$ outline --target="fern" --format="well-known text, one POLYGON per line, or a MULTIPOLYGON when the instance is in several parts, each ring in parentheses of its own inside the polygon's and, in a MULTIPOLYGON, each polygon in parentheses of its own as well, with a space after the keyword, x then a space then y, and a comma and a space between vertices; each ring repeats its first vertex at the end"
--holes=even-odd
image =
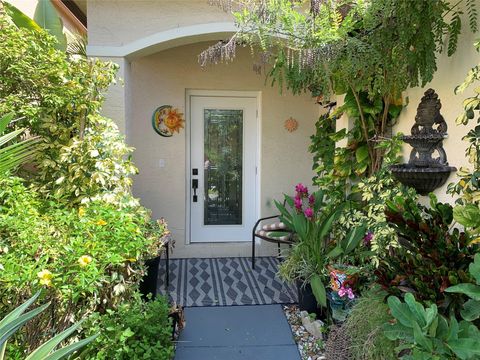
POLYGON ((448 48, 447 52, 448 56, 452 56, 455 52, 457 48, 458 40, 461 30, 461 18, 462 12, 458 11, 456 11, 453 16, 448 28, 449 41, 448 42, 448 48))
POLYGON ((469 21, 469 25, 472 32, 477 32, 478 30, 478 14, 476 6, 476 0, 467 0, 466 4, 468 17, 469 21))

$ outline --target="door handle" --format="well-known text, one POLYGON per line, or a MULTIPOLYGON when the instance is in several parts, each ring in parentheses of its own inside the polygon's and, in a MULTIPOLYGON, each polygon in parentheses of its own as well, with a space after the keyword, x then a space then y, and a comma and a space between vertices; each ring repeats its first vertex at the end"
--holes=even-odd
POLYGON ((198 188, 198 179, 192 179, 193 198, 193 202, 197 202, 198 201, 198 197, 196 193, 196 192, 198 188))

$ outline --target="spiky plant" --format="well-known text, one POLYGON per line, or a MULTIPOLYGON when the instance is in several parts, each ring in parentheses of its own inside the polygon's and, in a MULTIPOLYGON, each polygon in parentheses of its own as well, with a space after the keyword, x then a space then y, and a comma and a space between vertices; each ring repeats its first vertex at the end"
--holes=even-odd
POLYGON ((38 147, 39 137, 32 137, 15 142, 26 130, 25 128, 18 129, 3 135, 8 125, 13 122, 14 113, 10 113, 0 117, 0 174, 3 174, 27 162, 32 160, 37 152, 38 147))

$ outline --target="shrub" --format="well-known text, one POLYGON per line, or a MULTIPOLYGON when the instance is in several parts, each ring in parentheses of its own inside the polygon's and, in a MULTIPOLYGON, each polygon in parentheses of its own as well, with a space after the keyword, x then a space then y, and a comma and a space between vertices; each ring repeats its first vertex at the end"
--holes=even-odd
POLYGON ((168 316, 169 308, 166 299, 158 296, 154 301, 142 302, 138 293, 133 301, 120 305, 117 310, 109 310, 103 315, 96 313, 91 316, 90 323, 85 326, 89 334, 101 333, 79 356, 83 359, 114 360, 146 359, 167 360, 173 357, 173 346, 171 338, 172 332, 171 320, 168 316))
POLYGON ((62 329, 81 316, 96 311, 102 312, 123 302, 130 299, 144 273, 143 259, 158 253, 159 241, 165 230, 164 224, 152 228, 149 222, 147 212, 141 208, 119 209, 102 201, 96 201, 78 209, 66 208, 55 203, 42 201, 35 191, 26 187, 19 178, 0 179, 0 259, 2 278, 0 297, 5 300, 0 306, 2 312, 20 304, 25 298, 30 296, 40 288, 46 288, 45 297, 53 303, 54 312, 27 327, 27 336, 32 346, 36 345, 50 328, 62 329))
POLYGON ((460 282, 470 282, 470 277, 467 272, 469 264, 473 260, 473 256, 478 249, 478 245, 469 245, 466 235, 457 229, 450 230, 453 219, 452 205, 440 203, 431 194, 431 206, 427 207, 417 204, 414 200, 398 197, 392 202, 388 202, 387 219, 398 233, 400 246, 392 251, 389 256, 385 256, 376 272, 379 282, 390 293, 397 296, 407 292, 414 293, 417 300, 425 304, 434 303, 438 305, 443 313, 447 314, 446 308, 452 305, 454 310, 458 310, 463 301, 460 295, 445 293, 445 289, 460 282))
POLYGON ((357 300, 350 313, 343 328, 349 336, 350 352, 353 360, 392 360, 397 359, 394 349, 397 343, 386 338, 383 332, 383 325, 391 318, 389 314, 389 309, 385 301, 386 293, 377 287, 374 287, 363 292, 361 297, 357 300))
POLYGON ((115 80, 117 65, 93 59, 81 58, 68 58, 66 54, 55 49, 56 40, 44 31, 31 31, 19 29, 7 21, 6 16, 0 12, 0 98, 0 114, 12 112, 23 120, 16 123, 20 126, 28 125, 30 133, 41 136, 43 140, 37 170, 29 176, 43 196, 53 198, 69 206, 101 198, 121 206, 135 204, 135 200, 130 195, 131 176, 138 172, 129 159, 133 149, 125 144, 124 139, 113 120, 101 116, 100 111, 104 98, 103 94, 115 80))
POLYGON ((28 324, 22 337, 12 338, 11 346, 17 351, 8 353, 21 358, 27 345, 32 349, 51 333, 60 331, 79 318, 95 312, 103 314, 132 300, 145 269, 143 259, 157 255, 160 237, 166 233, 165 223, 150 223, 148 213, 131 194, 131 177, 137 170, 129 159, 133 148, 128 147, 113 120, 100 116, 104 92, 115 80, 117 65, 80 57, 69 57, 64 53, 55 49, 56 40, 43 30, 33 31, 18 28, 9 20, 0 5, 0 114, 12 112, 23 119, 14 124, 19 127, 28 126, 30 134, 40 136, 42 141, 36 168, 28 174, 29 184, 17 178, 0 178, 0 294, 1 298, 0 311, 6 311, 18 305, 40 288, 45 288, 43 297, 52 302, 52 311, 28 324))

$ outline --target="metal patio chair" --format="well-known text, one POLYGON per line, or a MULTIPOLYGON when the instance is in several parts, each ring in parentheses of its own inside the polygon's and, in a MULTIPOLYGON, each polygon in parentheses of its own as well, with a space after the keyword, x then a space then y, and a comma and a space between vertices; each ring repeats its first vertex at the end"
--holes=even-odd
POLYGON ((278 251, 279 258, 281 254, 281 244, 285 244, 291 247, 294 241, 293 237, 294 233, 289 229, 280 221, 279 216, 281 215, 274 215, 258 219, 254 226, 252 230, 252 269, 255 269, 255 252, 256 238, 258 238, 273 243, 277 243, 278 251), (265 224, 260 226, 261 223, 266 220, 271 220, 275 219, 279 220, 273 223, 265 224), (274 236, 274 232, 281 232, 286 234, 283 236, 274 236))

